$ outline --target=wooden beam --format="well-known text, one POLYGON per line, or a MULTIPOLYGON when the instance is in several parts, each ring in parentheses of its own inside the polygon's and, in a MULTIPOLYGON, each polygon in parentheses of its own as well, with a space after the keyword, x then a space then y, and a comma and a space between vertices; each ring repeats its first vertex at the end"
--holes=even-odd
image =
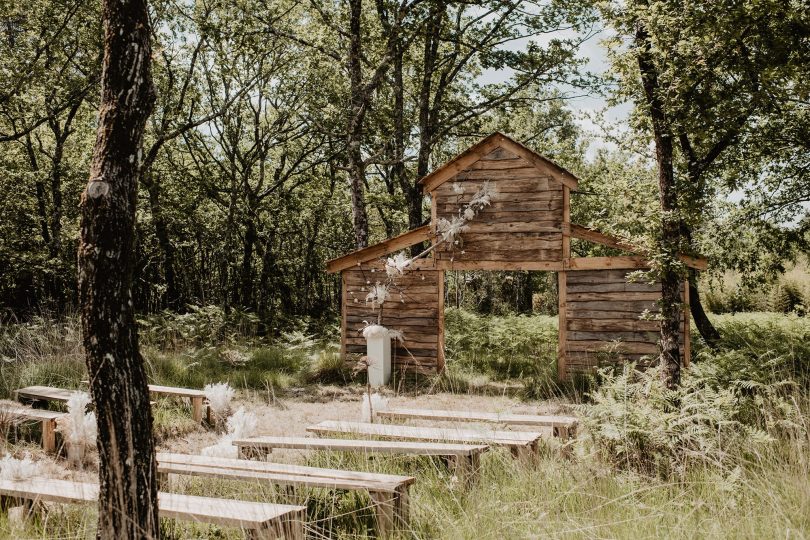
MULTIPOLYGON (((617 238, 583 226, 575 224, 570 224, 570 233, 571 237, 626 251, 633 253, 643 253, 642 249, 627 243, 617 238)), ((679 258, 683 263, 692 268, 699 270, 705 270, 708 266, 708 260, 704 257, 698 257, 680 254, 679 258)))
POLYGON ((327 262, 327 273, 333 273, 338 272, 365 262, 382 257, 391 253, 411 246, 426 241, 430 239, 430 225, 425 225, 374 245, 353 252, 342 257, 331 260, 327 262))
POLYGON ((479 270, 502 271, 528 271, 532 270, 555 271, 559 271, 563 270, 563 265, 562 261, 527 261, 523 262, 501 261, 461 261, 437 260, 435 263, 438 270, 479 270))
POLYGON ((649 268, 649 263, 644 257, 638 256, 619 256, 615 257, 574 257, 570 259, 569 270, 590 270, 613 269, 642 269, 649 268))
POLYGON ((448 180, 457 174, 467 169, 474 163, 499 146, 500 138, 496 136, 490 136, 473 146, 421 179, 419 182, 423 187, 424 193, 429 193, 448 180))
POLYGON ((575 224, 570 224, 570 233, 573 238, 584 240, 611 247, 637 253, 640 251, 637 247, 628 244, 616 238, 583 226, 575 224))

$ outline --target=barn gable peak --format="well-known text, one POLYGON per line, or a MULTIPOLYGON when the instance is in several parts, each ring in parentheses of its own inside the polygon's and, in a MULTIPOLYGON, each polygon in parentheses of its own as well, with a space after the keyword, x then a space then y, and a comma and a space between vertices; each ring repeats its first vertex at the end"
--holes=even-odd
POLYGON ((501 150, 506 153, 525 160, 532 166, 551 176, 555 180, 573 190, 577 189, 578 179, 569 171, 514 140, 501 132, 495 132, 480 141, 421 179, 419 183, 423 186, 423 190, 427 193, 433 192, 436 188, 455 177, 459 173, 473 167, 475 163, 485 158, 494 151, 501 150))

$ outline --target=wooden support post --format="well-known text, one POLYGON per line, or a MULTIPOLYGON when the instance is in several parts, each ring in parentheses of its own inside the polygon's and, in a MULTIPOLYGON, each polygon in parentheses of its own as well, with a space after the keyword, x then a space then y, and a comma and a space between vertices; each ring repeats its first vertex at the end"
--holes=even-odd
POLYGON ((558 273, 558 360, 557 364, 558 370, 558 380, 563 381, 569 378, 567 367, 566 351, 567 347, 566 341, 567 327, 566 311, 567 305, 567 275, 566 271, 570 266, 571 253, 570 244, 571 225, 570 224, 570 187, 564 184, 563 189, 563 216, 562 239, 562 262, 563 270, 558 273))
POLYGON ((169 474, 164 472, 158 472, 157 476, 158 488, 160 490, 167 490, 169 485, 169 474))
POLYGON ((42 439, 42 446, 45 452, 50 453, 55 453, 56 449, 56 438, 55 434, 56 428, 56 419, 43 419, 41 423, 42 439))
POLYGON ((690 315, 689 284, 688 280, 685 280, 683 286, 683 304, 682 308, 684 323, 683 365, 685 367, 689 367, 691 360, 691 338, 690 315))
POLYGON ((277 521, 260 529, 253 529, 246 531, 245 537, 250 540, 278 540, 283 538, 285 540, 305 540, 304 521, 304 516, 297 513, 282 522, 277 521))
POLYGON ((445 272, 441 270, 437 270, 438 292, 438 327, 437 360, 437 373, 443 373, 445 366, 445 353, 444 349, 445 339, 445 322, 444 318, 445 298, 445 272))
POLYGON ((347 347, 348 331, 347 329, 348 303, 347 281, 345 272, 341 272, 341 326, 340 349, 340 356, 344 363, 347 359, 347 347))
POLYGON ((409 522, 409 512, 410 508, 409 493, 409 486, 405 485, 397 487, 394 503, 394 507, 395 525, 401 529, 405 529, 409 522))
POLYGON ((452 469, 459 482, 468 487, 474 484, 480 469, 480 455, 478 452, 465 455, 456 455, 448 457, 448 464, 452 469))
POLYGON ((393 533, 395 522, 394 516, 395 498, 391 493, 385 492, 374 492, 370 491, 369 494, 373 504, 376 517, 378 537, 383 538, 387 538, 393 533))
POLYGON ((563 381, 569 378, 566 355, 567 345, 567 320, 566 316, 567 302, 567 272, 563 271, 558 273, 558 358, 557 362, 558 374, 558 380, 563 381))
POLYGON ((198 423, 202 423, 203 417, 203 405, 204 398, 201 396, 190 397, 192 406, 192 417, 194 421, 198 423))

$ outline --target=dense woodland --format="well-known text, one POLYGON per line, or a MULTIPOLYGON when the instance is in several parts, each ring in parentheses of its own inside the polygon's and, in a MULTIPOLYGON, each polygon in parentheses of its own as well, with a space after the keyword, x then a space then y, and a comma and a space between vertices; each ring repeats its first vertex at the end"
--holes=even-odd
MULTIPOLYGON (((475 3, 445 1, 347 2, 150 1, 156 106, 147 124, 139 185, 134 299, 140 313, 207 305, 254 314, 270 329, 287 318, 335 313, 339 293, 337 279, 322 272, 326 260, 422 224, 428 218, 418 179, 489 132, 501 130, 573 171, 583 182, 573 202, 575 220, 653 247, 660 232, 657 156, 649 142, 662 131, 668 139, 681 248, 711 257, 712 271, 740 270, 749 284, 769 278, 806 247, 808 185, 808 12, 801 2, 720 3, 656 2, 611 3, 495 1, 475 3), (633 43, 646 42, 648 67, 655 77, 665 124, 650 115, 633 43), (594 112, 585 125, 579 105, 583 96, 600 96, 612 104, 633 103, 628 119, 612 122, 594 112), (587 46, 606 46, 611 64, 606 71, 586 70, 587 46)), ((0 304, 7 316, 75 310, 79 196, 87 180, 99 103, 101 15, 96 2, 44 1, 3 5, 0 52, 0 304)), ((498 302, 526 310, 534 291, 546 288, 544 277, 516 274, 503 287, 480 275, 459 276, 467 295, 485 312, 498 302)))

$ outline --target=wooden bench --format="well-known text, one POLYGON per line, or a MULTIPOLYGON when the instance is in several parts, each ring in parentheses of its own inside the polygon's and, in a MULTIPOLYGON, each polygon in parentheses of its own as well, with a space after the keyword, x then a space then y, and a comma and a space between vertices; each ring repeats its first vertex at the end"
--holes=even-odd
POLYGON ((293 487, 308 487, 366 491, 370 496, 376 516, 380 536, 385 536, 396 526, 406 525, 408 521, 409 505, 408 488, 414 481, 413 477, 353 471, 349 471, 236 459, 169 453, 157 453, 158 471, 162 482, 166 482, 169 474, 191 475, 263 483, 293 487))
MULTIPOLYGON (((304 540, 305 507, 194 496, 160 492, 158 496, 159 512, 161 517, 239 528, 245 530, 249 538, 265 540, 279 538, 304 540)), ((0 480, 0 496, 3 500, 3 508, 20 505, 26 508, 26 514, 31 513, 36 505, 43 502, 70 504, 95 502, 98 498, 98 488, 96 484, 53 479, 35 478, 20 481, 10 480, 0 480)))
POLYGON ((468 444, 483 444, 508 447, 514 456, 527 456, 534 455, 537 451, 542 434, 534 432, 495 431, 493 430, 481 431, 462 429, 435 428, 339 421, 324 421, 319 424, 307 427, 307 431, 320 434, 351 433, 366 436, 373 436, 383 439, 396 440, 440 441, 468 444))
POLYGON ((41 444, 44 450, 51 453, 56 452, 56 428, 57 420, 67 413, 35 409, 26 406, 8 402, 2 402, 0 405, 0 419, 16 422, 29 421, 41 423, 41 444))
MULTIPOLYGON (((150 384, 149 389, 152 394, 176 397, 189 398, 192 408, 192 418, 200 424, 203 420, 203 410, 206 400, 205 392, 198 389, 194 389, 155 385, 150 384)), ((205 418, 210 424, 210 407, 205 407, 205 418)))
POLYGON ((275 449, 318 450, 352 452, 367 454, 393 454, 437 456, 449 463, 455 468, 457 476, 467 481, 472 480, 480 468, 480 455, 490 448, 486 445, 459 444, 428 442, 387 441, 348 439, 325 439, 301 437, 280 437, 264 436, 254 438, 233 440, 233 444, 237 446, 240 458, 264 457, 275 449))
MULTIPOLYGON (((46 402, 66 402, 78 390, 73 390, 44 386, 31 386, 16 390, 15 394, 18 401, 31 403, 46 402)), ((153 385, 149 385, 150 393, 165 396, 189 398, 191 402, 193 419, 197 422, 203 422, 203 409, 205 401, 205 394, 202 390, 153 385)), ((206 418, 210 421, 210 408, 207 408, 206 418)))
POLYGON ((518 426, 551 427, 554 435, 564 440, 575 438, 578 421, 577 417, 567 416, 522 414, 481 412, 470 411, 395 408, 377 411, 376 416, 388 419, 419 419, 441 421, 496 423, 500 424, 518 426))

